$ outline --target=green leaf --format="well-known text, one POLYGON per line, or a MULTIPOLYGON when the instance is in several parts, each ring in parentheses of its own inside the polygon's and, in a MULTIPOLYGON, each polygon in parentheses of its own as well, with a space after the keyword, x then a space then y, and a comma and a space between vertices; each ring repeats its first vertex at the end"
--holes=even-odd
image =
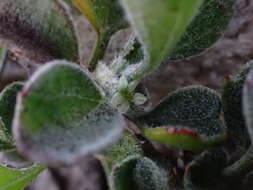
POLYGON ((0 120, 0 148, 1 152, 3 150, 7 150, 12 149, 14 148, 14 144, 13 139, 10 134, 10 132, 9 134, 5 125, 2 120, 1 118, 0 120))
POLYGON ((83 13, 95 29, 97 33, 97 41, 94 48, 92 55, 89 62, 91 69, 95 69, 96 65, 100 59, 102 59, 104 55, 110 39, 113 34, 121 29, 126 28, 128 25, 125 19, 124 20, 124 15, 122 9, 119 4, 119 0, 71 0, 74 5, 83 13))
POLYGON ((130 190, 128 189, 137 190, 166 190, 168 189, 167 184, 168 183, 166 173, 159 168, 153 161, 148 158, 144 157, 134 156, 126 159, 120 164, 114 168, 112 175, 112 189, 115 190, 130 190))
POLYGON ((145 59, 138 70, 133 74, 132 78, 136 80, 140 79, 147 74, 161 63, 165 59, 169 52, 174 46, 180 37, 183 33, 185 29, 194 16, 202 2, 202 0, 169 0, 171 1, 156 0, 155 4, 152 0, 144 0, 140 1, 132 0, 122 0, 123 7, 126 11, 127 16, 136 32, 138 37, 144 48, 145 54, 145 59))
POLYGON ((39 175, 39 173, 43 171, 44 169, 45 168, 39 165, 35 165, 29 168, 25 169, 20 169, 20 170, 12 168, 7 167, 2 165, 0 165, 0 190, 22 190, 35 178, 39 175))
POLYGON ((245 122, 245 118, 244 118, 242 105, 243 89, 244 83, 249 72, 253 65, 252 63, 249 63, 248 65, 241 70, 239 74, 238 74, 232 79, 230 79, 226 80, 223 86, 222 95, 222 107, 224 114, 225 121, 229 132, 234 139, 237 144, 247 149, 249 147, 250 143, 249 137, 245 122))
POLYGON ((224 189, 223 186, 223 182, 221 179, 221 174, 222 170, 226 167, 227 163, 227 156, 225 152, 221 149, 216 148, 218 149, 212 149, 204 152, 199 156, 192 161, 187 167, 184 176, 184 185, 185 189, 190 190, 203 190, 224 189))
POLYGON ((10 149, 14 148, 14 144, 11 132, 12 121, 14 116, 14 112, 16 103, 16 97, 18 93, 22 88, 23 87, 22 83, 18 82, 14 82, 6 87, 1 93, 0 96, 0 150, 3 150, 10 149))
POLYGON ((105 167, 108 168, 110 171, 113 167, 113 166, 117 164, 128 157, 135 154, 142 155, 143 152, 141 146, 132 135, 125 132, 118 141, 113 144, 110 148, 103 153, 104 161, 107 166, 105 167))
POLYGON ((11 135, 12 122, 14 115, 15 108, 16 104, 16 99, 18 92, 22 90, 23 86, 23 84, 19 82, 14 82, 6 87, 1 93, 0 96, 0 117, 1 117, 3 122, 7 129, 8 133, 10 133, 11 135))
POLYGON ((85 71, 80 67, 64 61, 55 61, 47 64, 38 70, 26 84, 22 92, 18 95, 18 99, 14 124, 14 135, 17 143, 17 147, 19 151, 32 160, 52 165, 63 163, 69 164, 77 160, 81 156, 94 153, 116 140, 125 126, 125 121, 121 115, 107 104, 103 93, 85 71))
POLYGON ((219 144, 225 140, 226 136, 225 126, 219 118, 221 113, 221 103, 220 98, 216 92, 208 88, 199 86, 190 86, 188 87, 182 88, 173 92, 151 112, 141 117, 134 119, 139 127, 140 127, 143 133, 148 139, 156 141, 162 144, 169 145, 192 151, 201 151, 207 147, 219 144))
POLYGON ((78 61, 78 48, 76 36, 71 22, 69 18, 67 10, 63 8, 61 0, 45 0, 41 1, 37 0, 28 0, 24 1, 14 0, 1 0, 0 9, 0 41, 9 46, 11 51, 11 47, 18 47, 23 54, 33 60, 40 62, 45 62, 45 60, 51 60, 55 58, 63 58, 72 61, 78 61))
POLYGON ((186 29, 182 36, 170 55, 170 59, 175 60, 181 59, 198 54, 202 52, 208 48, 218 40, 223 33, 233 13, 235 2, 234 0, 204 0, 204 2, 200 8, 199 12, 190 24, 186 29))

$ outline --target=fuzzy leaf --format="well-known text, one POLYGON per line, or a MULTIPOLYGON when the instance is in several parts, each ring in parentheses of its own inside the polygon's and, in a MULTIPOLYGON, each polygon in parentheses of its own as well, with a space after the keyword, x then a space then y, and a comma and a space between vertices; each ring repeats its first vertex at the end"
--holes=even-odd
POLYGON ((142 130, 143 133, 148 139, 156 141, 162 144, 175 146, 187 150, 196 151, 200 151, 207 147, 223 142, 226 136, 225 128, 223 123, 219 118, 221 111, 221 104, 220 99, 216 92, 208 88, 199 86, 192 86, 183 88, 171 93, 166 99, 152 111, 146 115, 135 119, 137 124, 142 130))
POLYGON ((145 60, 141 66, 140 70, 135 72, 133 78, 138 80, 147 74, 158 65, 162 62, 176 43, 184 31, 187 26, 194 16, 203 0, 172 0, 168 1, 160 0, 156 0, 156 4, 151 0, 144 0, 140 1, 132 0, 122 0, 122 4, 126 11, 127 16, 130 22, 136 31, 140 41, 144 47, 145 55, 145 60))
POLYGON ((16 99, 17 93, 21 90, 23 86, 22 83, 16 82, 14 82, 8 86, 1 92, 0 97, 0 127, 0 150, 4 150, 13 148, 14 146, 13 139, 11 133, 11 129, 12 121, 14 116, 14 112, 16 103, 16 99))
POLYGON ((126 159, 120 164, 114 168, 112 175, 112 185, 113 185, 112 189, 115 190, 130 190, 128 189, 137 190, 166 190, 168 189, 167 184, 168 186, 167 181, 166 174, 151 160, 147 158, 143 157, 136 156, 134 157, 130 157, 126 159))
POLYGON ((215 43, 222 34, 228 23, 232 15, 234 9, 235 1, 233 0, 204 0, 204 2, 200 8, 199 12, 191 23, 186 30, 179 41, 176 46, 173 50, 170 56, 171 60, 176 60, 181 59, 198 54, 210 47, 214 43, 215 43))
POLYGON ((23 88, 23 84, 19 82, 14 82, 6 87, 1 93, 0 96, 0 117, 1 117, 3 122, 6 127, 7 131, 11 134, 12 120, 13 120, 16 103, 16 98, 19 91, 23 88))
POLYGON ((50 60, 54 58, 62 58, 73 61, 78 61, 78 49, 76 36, 67 12, 63 7, 60 0, 28 0, 24 1, 16 0, 1 0, 0 7, 0 41, 12 48, 19 47, 20 51, 24 52, 26 56, 37 61, 41 61, 50 60))
POLYGON ((12 137, 11 136, 8 132, 5 125, 4 124, 1 118, 0 121, 0 148, 1 152, 3 150, 7 150, 12 149, 14 148, 13 141, 12 137))
POLYGON ((213 149, 206 151, 203 153, 189 164, 186 169, 184 179, 184 183, 185 189, 190 190, 203 190, 222 189, 221 187, 223 186, 222 181, 218 181, 222 178, 220 176, 222 171, 225 167, 227 163, 227 156, 225 152, 221 149, 213 149))
POLYGON ((242 71, 231 80, 230 79, 226 80, 223 86, 222 95, 222 106, 224 114, 226 125, 229 131, 236 142, 238 144, 246 148, 247 149, 250 144, 249 136, 247 130, 243 113, 242 104, 243 88, 246 77, 253 65, 252 63, 249 63, 246 67, 242 69, 242 71))
POLYGON ((38 176, 40 172, 45 168, 39 165, 35 165, 29 168, 20 170, 11 168, 1 165, 0 166, 0 189, 3 190, 23 190, 23 188, 29 184, 32 180, 38 176))
POLYGON ((125 125, 123 118, 119 113, 107 105, 102 93, 97 86, 84 70, 77 66, 63 61, 55 61, 47 64, 38 70, 27 83, 20 94, 19 92, 14 125, 14 135, 17 142, 17 147, 19 151, 32 160, 52 165, 63 163, 69 164, 76 160, 81 156, 94 153, 107 145, 117 139, 125 125))

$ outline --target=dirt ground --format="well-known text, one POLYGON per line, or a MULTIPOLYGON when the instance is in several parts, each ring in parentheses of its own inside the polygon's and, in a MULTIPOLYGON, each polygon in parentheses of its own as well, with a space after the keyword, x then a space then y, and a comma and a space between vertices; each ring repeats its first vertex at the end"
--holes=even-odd
MULTIPOLYGON (((191 59, 169 64, 158 74, 154 74, 143 82, 150 91, 153 99, 156 103, 163 96, 169 92, 183 86, 198 84, 204 85, 214 89, 220 90, 224 77, 235 74, 246 62, 253 58, 253 0, 237 0, 237 7, 234 15, 223 37, 209 49, 207 51, 200 55, 191 59)), ((40 175, 27 190, 101 190, 106 189, 104 182, 104 176, 98 163, 93 158, 88 158, 83 161, 71 167, 58 169, 51 169, 47 170, 40 175)), ((95 35, 91 28, 85 20, 79 18, 79 28, 82 44, 81 48, 84 53, 81 62, 86 63, 93 43, 95 35)), ((129 32, 128 31, 124 31, 114 37, 107 54, 106 59, 108 62, 112 59, 115 52, 122 48, 129 32)))

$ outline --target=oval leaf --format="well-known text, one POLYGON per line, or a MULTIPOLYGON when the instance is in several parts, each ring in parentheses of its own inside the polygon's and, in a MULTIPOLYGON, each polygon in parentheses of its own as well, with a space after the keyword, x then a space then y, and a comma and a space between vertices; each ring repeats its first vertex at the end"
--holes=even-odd
POLYGON ((198 54, 205 50, 218 40, 222 34, 228 23, 232 15, 234 9, 235 1, 233 0, 204 0, 204 2, 200 8, 198 13, 194 19, 186 29, 182 36, 170 55, 170 59, 175 60, 181 59, 198 54))
POLYGON ((81 156, 93 153, 103 148, 116 139, 120 134, 125 124, 122 116, 117 112, 107 105, 102 93, 97 86, 84 70, 79 67, 63 61, 56 61, 47 64, 37 71, 25 86, 23 90, 18 96, 14 126, 14 135, 16 139, 18 150, 32 160, 54 165, 54 164, 71 163, 76 160, 81 156))
POLYGON ((1 93, 0 96, 0 127, 0 150, 3 150, 10 149, 14 148, 14 144, 13 139, 11 133, 12 119, 13 121, 15 107, 16 103, 16 98, 18 93, 22 88, 23 87, 22 83, 18 82, 14 82, 6 87, 1 93))
POLYGON ((0 116, 8 131, 8 133, 12 134, 11 133, 12 121, 13 120, 16 103, 16 99, 18 92, 22 90, 23 86, 23 84, 19 82, 14 82, 6 87, 1 93, 0 96, 0 116))
POLYGON ((35 165, 29 168, 25 169, 20 169, 20 170, 12 168, 6 167, 7 166, 0 165, 0 189, 3 190, 22 190, 35 178, 39 175, 39 173, 43 171, 44 167, 43 167, 39 165, 35 165))
POLYGON ((123 7, 125 8, 128 18, 136 31, 138 36, 140 40, 143 45, 145 52, 145 60, 141 66, 140 70, 136 71, 133 75, 133 79, 140 79, 163 61, 178 40, 193 17, 197 11, 202 1, 203 0, 172 0, 168 1, 160 0, 156 0, 156 4, 151 0, 144 0, 140 1, 132 0, 122 0, 123 7))
POLYGON ((73 61, 78 61, 78 49, 76 36, 67 12, 60 4, 60 0, 42 0, 44 1, 36 0, 28 0, 24 1, 14 0, 1 0, 0 9, 0 40, 11 48, 18 46, 20 50, 26 53, 26 56, 39 62, 54 58, 64 58, 73 61))
POLYGON ((111 170, 113 167, 113 166, 117 164, 128 157, 132 155, 137 155, 135 154, 142 155, 143 152, 140 143, 138 143, 134 137, 130 134, 124 133, 126 134, 122 135, 120 139, 107 150, 103 153, 102 160, 104 163, 104 165, 107 170, 111 170))
POLYGON ((122 161, 122 163, 115 167, 112 173, 112 189, 115 190, 130 190, 128 189, 137 190, 167 190, 168 183, 166 173, 159 168, 153 161, 146 157, 132 156, 122 161))
POLYGON ((182 88, 172 93, 152 111, 146 115, 135 119, 138 126, 142 128, 144 135, 151 140, 157 141, 162 144, 175 146, 184 149, 194 151, 200 151, 207 147, 223 142, 226 136, 225 128, 223 123, 219 118, 221 111, 221 104, 220 99, 216 92, 206 87, 194 86, 182 88))

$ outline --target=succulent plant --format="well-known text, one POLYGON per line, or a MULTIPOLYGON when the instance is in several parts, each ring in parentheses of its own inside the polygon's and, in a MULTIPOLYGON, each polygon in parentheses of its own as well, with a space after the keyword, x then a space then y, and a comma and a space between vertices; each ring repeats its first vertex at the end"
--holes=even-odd
POLYGON ((105 172, 108 185, 112 190, 175 190, 252 189, 253 163, 253 151, 251 143, 253 136, 253 103, 253 70, 250 62, 235 77, 226 79, 221 93, 204 86, 187 86, 176 90, 161 99, 159 105, 153 105, 141 82, 163 64, 201 54, 219 39, 233 14, 235 0, 155 0, 112 0, 0 0, 0 42, 2 47, 0 51, 0 82, 2 78, 8 52, 21 52, 23 57, 36 66, 36 70, 27 80, 11 83, 2 90, 0 96, 0 150, 22 156, 33 164, 27 168, 13 168, 0 164, 0 190, 21 190, 35 178, 47 167, 57 167, 75 163, 85 156, 94 155, 101 163, 105 172), (73 12, 79 16, 83 14, 91 24, 97 35, 97 39, 87 65, 83 64, 80 38, 77 31, 80 22, 76 22, 73 12), (115 33, 126 28, 132 28, 132 33, 123 50, 115 53, 115 58, 109 63, 103 59, 110 40, 115 33))

